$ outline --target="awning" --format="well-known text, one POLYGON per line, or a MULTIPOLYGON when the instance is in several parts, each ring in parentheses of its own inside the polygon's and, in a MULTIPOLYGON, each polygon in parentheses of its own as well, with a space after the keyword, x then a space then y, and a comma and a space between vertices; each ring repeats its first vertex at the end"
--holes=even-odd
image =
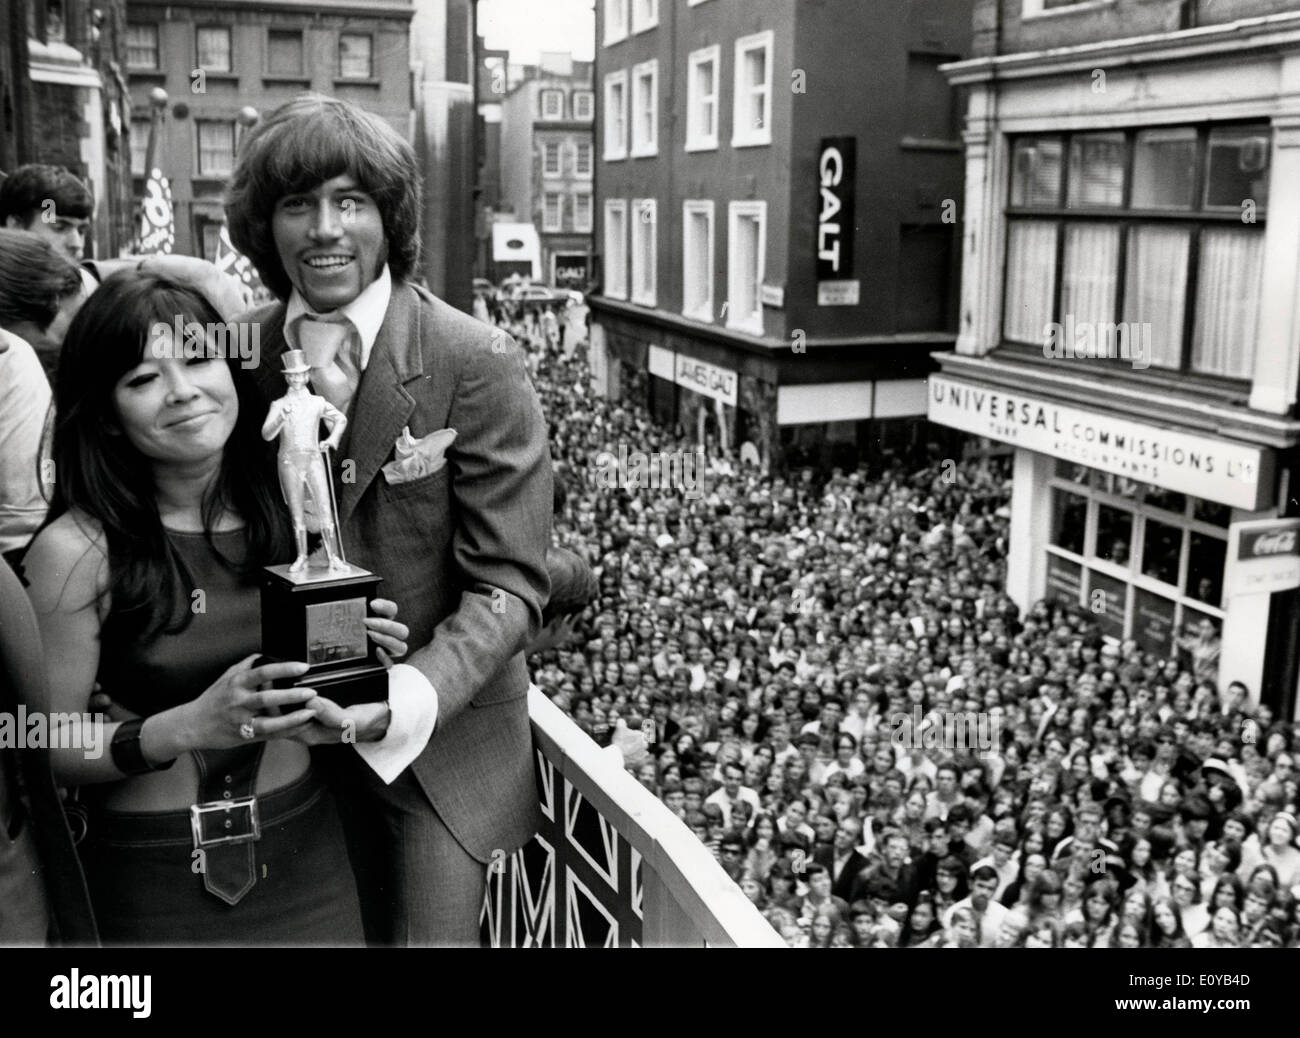
POLYGON ((541 279, 541 256, 540 241, 535 227, 530 223, 494 223, 492 227, 493 259, 496 262, 527 262, 531 264, 531 275, 533 279, 541 279))

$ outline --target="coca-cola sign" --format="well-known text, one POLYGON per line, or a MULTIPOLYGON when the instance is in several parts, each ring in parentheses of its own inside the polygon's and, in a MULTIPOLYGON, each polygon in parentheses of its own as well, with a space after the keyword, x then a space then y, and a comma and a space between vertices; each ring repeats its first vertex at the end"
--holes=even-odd
POLYGON ((1280 524, 1276 527, 1243 532, 1239 544, 1238 559, 1243 560, 1291 555, 1300 555, 1300 524, 1295 521, 1288 521, 1285 526, 1280 524))

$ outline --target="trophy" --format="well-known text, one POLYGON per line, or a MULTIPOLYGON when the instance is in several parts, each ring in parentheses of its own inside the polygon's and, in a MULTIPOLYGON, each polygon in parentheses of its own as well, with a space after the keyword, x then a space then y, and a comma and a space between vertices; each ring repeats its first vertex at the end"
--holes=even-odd
POLYGON ((383 578, 347 563, 343 550, 329 462, 329 450, 337 448, 348 420, 330 401, 306 389, 309 368, 302 350, 288 350, 282 356, 288 391, 272 403, 261 431, 265 441, 279 436, 277 467, 282 491, 291 515, 297 553, 293 563, 264 567, 261 591, 262 649, 266 662, 305 661, 311 668, 299 677, 276 681, 276 688, 308 686, 343 707, 387 699, 388 676, 364 625, 369 603, 383 578), (321 534, 322 550, 316 557, 308 554, 308 532, 321 534), (326 439, 319 440, 322 423, 330 431, 326 439))

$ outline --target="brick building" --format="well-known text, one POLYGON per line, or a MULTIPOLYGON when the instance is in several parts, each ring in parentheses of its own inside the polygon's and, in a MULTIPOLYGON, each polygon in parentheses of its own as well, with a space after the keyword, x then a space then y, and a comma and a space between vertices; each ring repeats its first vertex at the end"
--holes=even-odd
POLYGON ((842 0, 792 4, 779 0, 598 0, 597 10, 597 240, 600 244, 602 288, 593 298, 593 357, 601 391, 646 402, 664 425, 679 424, 705 441, 731 447, 750 440, 764 461, 778 464, 853 464, 885 447, 905 449, 926 438, 924 377, 934 367, 929 354, 954 342, 958 255, 955 200, 961 197, 962 162, 956 99, 937 68, 969 53, 971 0, 918 0, 902 5, 842 0))
POLYGON ((129 175, 129 100, 125 75, 125 0, 10 0, 0 22, 0 171, 31 162, 64 165, 88 184, 96 201, 95 218, 84 249, 88 258, 114 256, 132 240, 134 208, 129 175))
POLYGON ((930 383, 930 419, 1013 446, 1015 457, 1012 528, 1007 590, 1023 608, 1045 596, 1093 609, 1105 633, 1164 656, 1188 650, 1179 642, 1206 619, 1221 633, 1220 683, 1238 679, 1287 717, 1296 712, 1300 508, 1295 505, 1300 351, 1300 10, 1283 0, 978 0, 974 23, 975 58, 946 67, 949 82, 968 91, 964 264, 959 338, 930 383))
POLYGON ((542 52, 537 66, 523 65, 522 78, 501 101, 500 150, 501 204, 514 212, 514 221, 532 225, 539 234, 541 278, 551 285, 585 289, 590 278, 594 203, 593 184, 595 167, 593 63, 573 60, 570 54, 542 52))

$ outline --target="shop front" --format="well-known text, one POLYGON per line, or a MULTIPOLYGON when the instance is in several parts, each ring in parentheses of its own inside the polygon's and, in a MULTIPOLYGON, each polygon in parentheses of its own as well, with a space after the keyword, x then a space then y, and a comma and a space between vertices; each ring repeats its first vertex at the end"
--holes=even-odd
POLYGON ((1039 394, 942 374, 929 378, 929 419, 1015 448, 1011 542, 1021 548, 1008 558, 1008 593, 1023 610, 1042 598, 1081 606, 1092 613, 1105 637, 1132 641, 1160 658, 1187 658, 1187 645, 1207 619, 1221 637, 1220 686, 1237 679, 1279 706, 1293 699, 1294 673, 1279 680, 1279 668, 1295 668, 1295 662, 1270 658, 1270 635, 1295 619, 1294 588, 1300 585, 1300 554, 1294 520, 1279 519, 1276 452, 1265 446, 1143 420, 1039 394))

